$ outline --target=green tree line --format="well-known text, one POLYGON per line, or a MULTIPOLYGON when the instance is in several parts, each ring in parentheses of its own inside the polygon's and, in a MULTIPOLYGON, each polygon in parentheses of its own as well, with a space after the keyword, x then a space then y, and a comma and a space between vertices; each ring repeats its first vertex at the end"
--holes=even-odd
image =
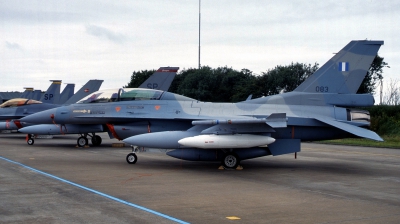
MULTIPOLYGON (((169 91, 175 93, 196 99, 201 101, 216 102, 233 102, 244 101, 250 95, 255 98, 277 94, 283 92, 288 92, 292 91, 319 68, 319 63, 309 64, 295 62, 288 65, 279 65, 272 69, 267 70, 258 75, 247 69, 236 70, 228 66, 215 68, 204 66, 199 69, 193 68, 183 69, 179 71, 171 85, 169 91)), ((376 85, 379 81, 383 79, 383 68, 388 66, 383 57, 377 55, 372 64, 357 93, 374 93, 376 85)), ((140 71, 133 71, 130 81, 124 88, 133 88, 137 87, 156 71, 154 70, 144 70, 140 71)))

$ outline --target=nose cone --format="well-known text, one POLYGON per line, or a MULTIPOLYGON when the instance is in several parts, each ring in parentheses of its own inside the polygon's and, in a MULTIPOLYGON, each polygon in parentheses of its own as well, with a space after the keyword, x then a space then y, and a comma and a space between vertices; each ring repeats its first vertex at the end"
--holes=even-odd
POLYGON ((122 140, 122 141, 131 145, 139 146, 148 147, 149 142, 145 135, 146 134, 140 134, 142 135, 138 135, 126 138, 122 140))
POLYGON ((40 134, 44 135, 49 134, 54 134, 54 130, 58 131, 55 133, 58 134, 60 133, 59 129, 60 128, 53 124, 40 124, 38 125, 33 125, 21 128, 21 129, 17 130, 22 133, 33 134, 40 134))
POLYGON ((51 109, 39 112, 31 115, 25 116, 25 117, 20 119, 21 122, 23 122, 35 124, 52 124, 57 111, 57 108, 52 108, 54 109, 51 109))

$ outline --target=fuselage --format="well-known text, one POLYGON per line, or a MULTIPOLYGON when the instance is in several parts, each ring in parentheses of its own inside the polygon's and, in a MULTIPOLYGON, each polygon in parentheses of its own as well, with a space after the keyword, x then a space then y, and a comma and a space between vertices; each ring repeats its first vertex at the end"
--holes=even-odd
POLYGON ((347 133, 327 125, 313 118, 317 116, 332 119, 359 126, 365 126, 369 124, 368 122, 354 122, 349 119, 349 111, 345 108, 330 106, 289 105, 281 104, 268 104, 270 103, 257 104, 252 102, 228 103, 219 103, 203 102, 164 91, 159 99, 145 100, 116 101, 112 102, 80 103, 60 107, 38 113, 22 119, 23 122, 46 124, 101 124, 106 125, 116 133, 121 139, 131 136, 150 132, 186 130, 192 127, 192 121, 210 119, 254 119, 265 118, 274 113, 285 113, 288 119, 286 128, 277 129, 270 135, 275 138, 294 138, 308 141, 313 140, 342 138, 351 135, 347 133))

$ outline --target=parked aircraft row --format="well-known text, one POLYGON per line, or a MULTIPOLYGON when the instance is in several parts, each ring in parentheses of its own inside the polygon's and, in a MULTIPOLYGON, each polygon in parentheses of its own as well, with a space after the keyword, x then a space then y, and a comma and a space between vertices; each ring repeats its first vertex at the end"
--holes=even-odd
MULTIPOLYGON (((0 126, 0 130, 18 130, 18 120, 16 120, 28 115, 32 114, 49 109, 58 107, 62 105, 66 105, 70 104, 75 103, 82 98, 99 90, 103 80, 90 80, 78 91, 74 94, 73 92, 74 84, 68 84, 60 95, 60 90, 61 80, 52 80, 51 79, 52 83, 48 89, 43 95, 40 100, 40 101, 32 99, 24 98, 18 98, 9 100, 0 105, 0 126)), ((24 92, 21 97, 25 95, 24 92)))
MULTIPOLYGON (((135 146, 168 149, 167 155, 180 159, 196 161, 221 161, 226 168, 236 168, 242 160, 271 155, 275 156, 290 153, 301 152, 300 142, 351 137, 359 137, 383 141, 375 132, 368 130, 370 123, 369 112, 353 108, 374 105, 374 97, 370 94, 356 94, 383 41, 352 41, 330 59, 319 69, 292 92, 243 101, 236 103, 217 103, 205 102, 169 92, 164 89, 122 88, 98 91, 83 98, 76 103, 53 108, 23 117, 18 122, 21 127, 27 124, 37 124, 18 129, 20 132, 29 133, 53 134, 82 132, 91 133, 94 137, 96 132, 106 131, 113 137, 135 146)), ((127 163, 134 164, 137 160, 137 154, 133 151, 126 156, 127 163)), ((176 73, 177 68, 159 68, 160 73, 176 73)), ((87 140, 84 133, 77 144, 86 144, 87 140)), ((92 138, 92 144, 99 144, 98 140, 92 138)))

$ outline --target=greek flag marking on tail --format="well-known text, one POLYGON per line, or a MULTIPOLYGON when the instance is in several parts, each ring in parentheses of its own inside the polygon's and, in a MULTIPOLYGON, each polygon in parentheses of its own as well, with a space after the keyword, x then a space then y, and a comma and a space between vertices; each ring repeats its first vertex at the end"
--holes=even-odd
POLYGON ((339 62, 338 70, 341 71, 349 71, 349 62, 339 62))

